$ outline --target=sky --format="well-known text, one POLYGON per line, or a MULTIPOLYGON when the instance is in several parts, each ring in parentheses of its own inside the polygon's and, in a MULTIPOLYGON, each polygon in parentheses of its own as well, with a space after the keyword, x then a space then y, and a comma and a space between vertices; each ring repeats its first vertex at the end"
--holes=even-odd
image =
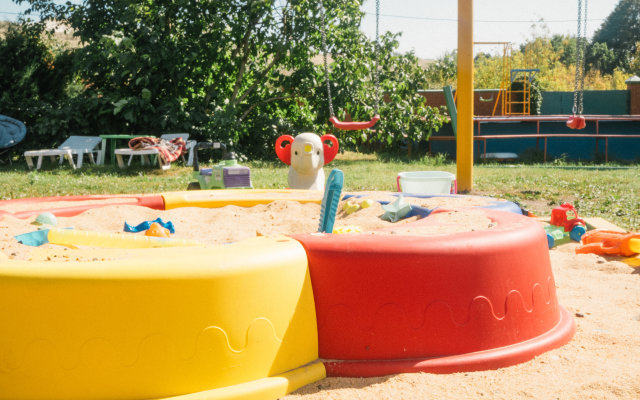
MULTIPOLYGON (((577 34, 578 0, 473 0, 474 22, 474 42, 511 42, 517 46, 533 36, 550 36, 554 34, 577 34)), ((399 42, 401 52, 412 51, 420 58, 436 59, 457 48, 457 0, 380 0, 379 31, 403 32, 399 42)), ((591 38, 595 32, 614 9, 620 0, 590 0, 587 5, 587 38, 591 38)), ((370 38, 375 38, 375 20, 376 0, 364 0, 362 8, 366 15, 361 28, 370 38)), ((476 46, 476 51, 492 52, 491 46, 476 46)), ((493 46, 496 52, 503 49, 499 46, 493 46)))
MULTIPOLYGON (((582 1, 583 7, 586 0, 474 0, 474 42, 509 42, 518 45, 535 36, 562 34, 577 35, 577 23, 578 1, 582 1)), ((457 0, 379 0, 380 4, 379 28, 381 32, 389 31, 402 34, 399 43, 401 52, 412 51, 420 58, 429 59, 436 59, 457 48, 457 0)), ((590 38, 616 6, 619 0, 590 0, 588 4, 587 38, 590 38)), ((366 13, 361 28, 370 38, 375 38, 375 18, 376 0, 363 0, 362 9, 366 13)), ((18 6, 10 0, 0 0, 0 20, 17 20, 18 14, 25 6, 18 6)), ((476 50, 485 52, 502 51, 500 46, 476 46, 476 50)))

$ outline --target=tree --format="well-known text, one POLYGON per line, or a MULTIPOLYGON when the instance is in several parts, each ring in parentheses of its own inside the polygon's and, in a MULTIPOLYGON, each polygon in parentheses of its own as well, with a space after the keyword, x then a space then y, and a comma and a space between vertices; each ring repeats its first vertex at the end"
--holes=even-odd
MULTIPOLYGON (((78 71, 86 86, 83 96, 86 116, 94 119, 97 130, 155 134, 176 130, 192 132, 199 139, 211 138, 231 143, 254 156, 273 158, 273 144, 278 135, 310 131, 322 132, 328 128, 324 111, 327 102, 321 67, 311 61, 321 50, 321 23, 319 2, 311 0, 175 0, 136 2, 125 0, 96 0, 75 4, 60 5, 52 0, 29 0, 33 10, 44 13, 45 17, 65 21, 72 27, 82 44, 76 53, 78 71)), ((362 51, 359 47, 372 45, 359 30, 362 14, 357 1, 324 0, 327 13, 327 38, 334 61, 332 67, 337 105, 360 119, 360 103, 372 104, 371 85, 375 51, 362 51)), ((403 129, 411 131, 413 114, 430 111, 406 103, 404 108, 387 111, 387 118, 403 129)), ((393 74, 383 71, 402 70, 406 58, 393 57, 382 65, 385 89, 409 84, 392 80, 393 74)), ((388 36, 382 47, 398 47, 388 36)), ((414 74, 410 78, 420 79, 420 75, 414 74)))
POLYGON ((551 37, 551 43, 553 50, 559 55, 558 60, 562 63, 567 66, 574 65, 576 61, 576 49, 577 41, 575 36, 563 35, 556 34, 551 37))
MULTIPOLYGON (((427 106, 424 98, 417 93, 427 83, 427 73, 419 66, 417 57, 411 53, 399 55, 396 51, 398 46, 397 35, 388 33, 381 36, 378 46, 359 35, 359 44, 349 47, 348 53, 338 54, 332 52, 331 84, 332 100, 339 119, 343 119, 348 116, 354 120, 370 120, 375 113, 376 91, 378 91, 379 111, 381 119, 372 130, 365 132, 331 130, 344 144, 357 146, 361 150, 383 147, 396 150, 407 142, 418 142, 426 139, 444 123, 444 118, 437 109, 427 106), (375 87, 375 65, 379 65, 379 88, 375 87)), ((326 121, 329 116, 325 90, 321 88, 323 92, 314 97, 323 101, 319 107, 322 121, 326 121)))
POLYGON ((502 56, 495 56, 485 53, 481 53, 475 57, 474 64, 474 85, 476 89, 491 89, 500 88, 502 84, 502 80, 504 75, 503 71, 504 65, 504 60, 502 56))
POLYGON ((612 49, 609 49, 607 44, 603 42, 595 42, 590 46, 588 46, 585 63, 586 62, 587 69, 597 70, 604 74, 612 74, 616 68, 616 64, 618 64, 615 53, 612 49))
POLYGON ((640 40, 640 0, 620 0, 613 11, 605 20, 598 30, 594 34, 592 41, 594 43, 605 43, 608 49, 615 54, 616 66, 628 70, 631 55, 636 52, 637 44, 640 40))
POLYGON ((64 106, 68 99, 68 85, 73 81, 72 54, 66 49, 58 47, 44 30, 44 25, 24 22, 8 24, 6 32, 0 40, 0 107, 3 114, 19 119, 27 125, 29 133, 24 141, 14 149, 17 153, 26 148, 37 148, 44 142, 60 140, 69 117, 64 106), (52 122, 42 118, 43 115, 53 115, 64 116, 63 121, 52 122))
POLYGON ((429 83, 429 88, 435 89, 433 88, 439 89, 447 85, 455 85, 457 78, 457 50, 446 53, 440 58, 428 66, 427 71, 427 79, 429 83))

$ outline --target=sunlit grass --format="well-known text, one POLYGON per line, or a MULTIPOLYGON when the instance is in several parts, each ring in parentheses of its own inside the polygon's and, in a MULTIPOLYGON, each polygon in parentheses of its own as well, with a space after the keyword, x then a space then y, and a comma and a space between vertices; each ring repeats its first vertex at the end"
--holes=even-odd
MULTIPOLYGON (((591 166, 545 164, 541 165, 475 165, 473 175, 474 186, 471 194, 489 195, 518 202, 521 206, 538 215, 549 215, 552 208, 564 202, 572 202, 582 216, 602 217, 626 229, 640 229, 640 167, 615 168, 591 166)), ((194 181, 191 168, 176 163, 167 171, 151 168, 136 167, 125 170, 112 166, 85 166, 80 170, 73 171, 68 166, 52 167, 36 172, 29 172, 23 164, 0 167, 0 199, 67 195, 141 193, 154 193, 187 189, 189 182, 194 181)), ((340 168, 345 174, 345 191, 368 190, 396 191, 397 172, 423 170, 438 170, 456 173, 456 165, 441 158, 425 157, 419 160, 381 159, 376 156, 345 152, 341 154, 329 165, 325 166, 326 175, 331 168, 340 168)), ((287 187, 288 167, 280 162, 245 162, 251 169, 252 182, 255 188, 283 189, 287 187)))

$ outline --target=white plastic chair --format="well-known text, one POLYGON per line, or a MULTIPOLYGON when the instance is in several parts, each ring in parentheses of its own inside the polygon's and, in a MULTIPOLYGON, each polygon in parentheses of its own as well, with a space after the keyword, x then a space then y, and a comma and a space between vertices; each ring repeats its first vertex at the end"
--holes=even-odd
POLYGON ((41 168, 43 157, 49 156, 53 162, 58 156, 60 165, 66 157, 70 165, 74 169, 82 167, 84 155, 88 155, 91 163, 95 164, 94 154, 99 152, 99 146, 101 142, 101 138, 97 136, 71 136, 55 149, 47 149, 26 151, 24 154, 29 169, 34 169, 33 158, 37 156, 37 161, 35 167, 37 171, 41 168), (76 162, 73 161, 73 155, 76 155, 76 162))
MULTIPOLYGON (((116 149, 115 153, 118 164, 120 168, 125 168, 123 156, 130 156, 126 165, 130 167, 133 157, 137 155, 141 157, 141 161, 142 165, 149 163, 150 165, 149 156, 158 155, 160 151, 152 148, 135 150, 128 148, 123 148, 121 149, 116 149)), ((197 142, 194 140, 188 140, 189 134, 187 133, 176 133, 172 134, 163 134, 159 138, 169 141, 179 137, 185 141, 187 155, 188 157, 186 163, 187 166, 193 166, 193 161, 194 149, 197 142)), ((157 157, 159 167, 163 169, 168 169, 170 165, 162 163, 161 157, 157 157)), ((180 157, 185 160, 184 154, 180 157)))

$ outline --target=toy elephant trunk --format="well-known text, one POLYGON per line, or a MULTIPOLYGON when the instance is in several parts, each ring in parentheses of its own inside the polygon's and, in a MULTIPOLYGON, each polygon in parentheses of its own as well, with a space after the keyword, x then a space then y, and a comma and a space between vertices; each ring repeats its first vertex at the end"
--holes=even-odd
POLYGON ((278 138, 276 142, 276 152, 280 160, 290 166, 288 176, 288 185, 292 189, 324 190, 325 178, 323 166, 334 159, 338 151, 339 147, 337 139, 332 135, 324 135, 321 137, 313 133, 302 133, 294 138, 289 135, 283 135, 278 138))

